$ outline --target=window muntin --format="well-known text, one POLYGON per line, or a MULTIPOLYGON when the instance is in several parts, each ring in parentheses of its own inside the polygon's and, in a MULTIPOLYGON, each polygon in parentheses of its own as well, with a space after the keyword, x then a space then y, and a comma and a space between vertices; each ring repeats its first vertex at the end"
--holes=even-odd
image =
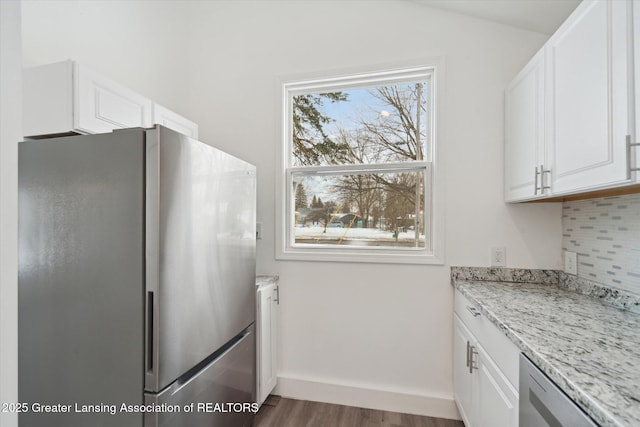
POLYGON ((283 84, 285 105, 283 119, 285 196, 282 214, 281 257, 287 259, 318 259, 346 261, 360 261, 389 259, 393 262, 426 262, 429 257, 438 262, 434 254, 434 223, 434 213, 432 181, 434 152, 435 103, 434 66, 403 70, 287 83, 283 84), (346 201, 343 189, 346 181, 367 190, 359 193, 362 198, 378 198, 377 207, 365 210, 367 203, 360 203, 346 201), (314 106, 318 126, 306 129, 304 134, 300 133, 300 119, 309 125, 311 116, 298 113, 309 105, 314 106), (307 197, 306 206, 296 201, 296 191, 300 185, 307 197), (403 204, 395 203, 397 214, 392 210, 392 198, 405 198, 403 204), (406 180, 403 188, 391 179, 406 180), (299 145, 300 136, 304 137, 306 146, 299 145), (330 215, 327 203, 334 208, 330 215), (318 198, 324 207, 319 210, 318 198), (309 148, 317 151, 309 155, 309 148))

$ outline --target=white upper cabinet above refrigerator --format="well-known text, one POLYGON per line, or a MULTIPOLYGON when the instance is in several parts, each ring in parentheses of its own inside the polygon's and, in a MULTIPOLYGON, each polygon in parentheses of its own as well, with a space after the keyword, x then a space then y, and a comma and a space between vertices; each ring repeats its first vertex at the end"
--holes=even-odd
POLYGON ((66 134, 88 134, 109 132, 115 129, 152 126, 152 101, 121 85, 96 73, 76 62, 68 60, 61 62, 25 69, 23 75, 23 132, 25 137, 66 134))
POLYGON ((198 125, 182 116, 125 87, 74 61, 69 60, 61 62, 25 69, 23 73, 23 132, 25 137, 38 137, 60 135, 105 133, 124 128, 150 128, 155 124, 159 124, 195 139, 198 139, 198 125))
POLYGON ((198 139, 198 125, 184 117, 158 104, 153 104, 153 124, 159 124, 176 131, 195 139, 198 139))

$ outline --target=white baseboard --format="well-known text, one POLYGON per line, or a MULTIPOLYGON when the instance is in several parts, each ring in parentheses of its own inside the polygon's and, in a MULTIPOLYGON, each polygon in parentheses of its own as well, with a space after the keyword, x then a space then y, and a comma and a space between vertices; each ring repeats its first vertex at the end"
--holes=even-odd
POLYGON ((404 413, 458 420, 461 419, 452 396, 440 395, 421 395, 378 389, 364 388, 360 386, 322 382, 308 379, 279 376, 277 386, 272 393, 288 398, 321 402, 404 413))

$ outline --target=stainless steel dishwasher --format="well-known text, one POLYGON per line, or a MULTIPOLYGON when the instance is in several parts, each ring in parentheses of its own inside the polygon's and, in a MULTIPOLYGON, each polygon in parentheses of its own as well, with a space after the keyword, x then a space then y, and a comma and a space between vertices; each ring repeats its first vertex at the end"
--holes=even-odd
POLYGON ((562 391, 534 364, 521 352, 519 367, 520 378, 519 383, 519 427, 584 427, 599 426, 585 412, 562 391))

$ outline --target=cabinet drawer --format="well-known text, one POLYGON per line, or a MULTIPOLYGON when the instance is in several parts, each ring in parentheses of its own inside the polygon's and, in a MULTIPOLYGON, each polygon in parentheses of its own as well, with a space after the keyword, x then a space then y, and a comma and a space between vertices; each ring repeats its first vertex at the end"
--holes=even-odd
POLYGON ((480 313, 480 309, 478 305, 471 303, 460 291, 455 290, 455 312, 470 331, 482 345, 484 349, 493 360, 509 381, 513 387, 517 389, 519 376, 519 356, 520 352, 516 345, 509 340, 485 315, 480 313), (471 312, 476 311, 476 316, 471 312))

